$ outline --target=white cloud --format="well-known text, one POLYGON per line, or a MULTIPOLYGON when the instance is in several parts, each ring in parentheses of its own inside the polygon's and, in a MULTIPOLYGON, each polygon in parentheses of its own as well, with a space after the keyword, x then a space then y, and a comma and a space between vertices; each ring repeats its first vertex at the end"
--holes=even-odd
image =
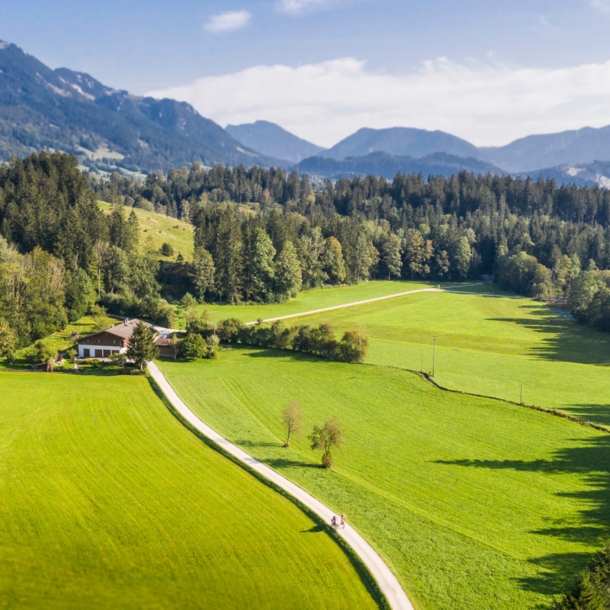
POLYGON ((252 14, 245 10, 241 10, 239 11, 231 11, 211 16, 207 23, 204 26, 206 30, 215 33, 220 33, 240 29, 246 27, 250 22, 252 14))
POLYGON ((278 7, 281 11, 294 14, 300 13, 307 9, 314 8, 324 8, 326 4, 328 4, 327 0, 281 0, 278 5, 278 7))
POLYGON ((351 57, 326 62, 293 67, 282 65, 252 67, 239 72, 199 79, 188 85, 150 93, 155 97, 169 97, 189 102, 203 115, 223 124, 250 122, 259 119, 274 121, 298 135, 319 144, 330 146, 362 127, 381 128, 403 126, 443 130, 465 138, 478 145, 503 144, 531 133, 548 133, 590 125, 599 127, 610 123, 610 62, 557 69, 531 68, 502 64, 490 58, 484 62, 457 63, 444 58, 426 62, 418 70, 402 74, 390 74, 366 69, 365 63, 351 57))
POLYGON ((277 6, 280 11, 291 14, 296 15, 315 10, 325 10, 350 4, 358 0, 279 0, 277 6))

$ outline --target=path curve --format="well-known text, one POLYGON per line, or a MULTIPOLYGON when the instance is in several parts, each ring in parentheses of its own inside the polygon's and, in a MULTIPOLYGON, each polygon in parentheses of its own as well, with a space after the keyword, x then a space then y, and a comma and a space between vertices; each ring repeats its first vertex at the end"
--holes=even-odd
MULTIPOLYGON (((352 307, 400 297, 416 293, 429 292, 439 292, 452 291, 450 286, 445 288, 430 288, 413 290, 369 299, 365 300, 338 305, 320 309, 291 314, 262 320, 266 323, 294 318, 307 316, 330 311, 352 307)), ((460 288, 483 285, 481 281, 473 284, 458 285, 454 288, 460 288)), ((255 321, 246 323, 247 326, 256 324, 258 322, 255 321)))
MULTIPOLYGON (((328 507, 298 486, 233 444, 208 426, 193 413, 179 397, 155 363, 151 362, 148 367, 151 375, 180 416, 200 432, 224 450, 287 492, 322 518, 328 524, 335 513, 328 507)), ((355 529, 348 525, 344 529, 337 532, 341 535, 361 559, 373 576, 393 610, 415 610, 395 576, 377 553, 355 529)))

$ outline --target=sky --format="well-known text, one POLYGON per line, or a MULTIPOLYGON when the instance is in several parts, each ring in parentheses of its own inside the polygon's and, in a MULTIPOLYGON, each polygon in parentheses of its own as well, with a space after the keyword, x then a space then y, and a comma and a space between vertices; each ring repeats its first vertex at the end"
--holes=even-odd
POLYGON ((362 127, 380 128, 402 126, 447 131, 481 146, 502 145, 525 135, 610 125, 610 0, 300 0, 175 0, 171 3, 158 0, 53 0, 0 0, 0 39, 15 43, 53 68, 62 66, 89 73, 104 84, 140 95, 174 98, 190 102, 200 113, 224 126, 262 119, 272 121, 317 144, 330 146, 362 127))

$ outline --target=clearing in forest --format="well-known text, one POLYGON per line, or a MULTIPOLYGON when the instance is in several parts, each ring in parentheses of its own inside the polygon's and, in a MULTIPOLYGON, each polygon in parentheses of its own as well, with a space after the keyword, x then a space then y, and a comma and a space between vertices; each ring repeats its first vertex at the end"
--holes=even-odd
MULTIPOLYGON (((149 241, 160 259, 174 260, 179 253, 186 259, 191 259, 194 251, 193 235, 194 227, 189 223, 161 214, 137 208, 126 207, 124 212, 125 218, 134 209, 138 219, 140 228, 140 244, 145 247, 149 241), (170 244, 174 250, 174 255, 170 257, 165 257, 160 254, 161 246, 165 243, 170 244)), ((109 214, 112 208, 110 203, 98 202, 99 209, 109 214)))

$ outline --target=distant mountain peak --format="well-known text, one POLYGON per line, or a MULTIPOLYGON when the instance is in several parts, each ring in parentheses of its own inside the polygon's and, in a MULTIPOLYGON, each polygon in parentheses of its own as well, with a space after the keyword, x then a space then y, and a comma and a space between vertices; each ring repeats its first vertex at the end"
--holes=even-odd
POLYGON ((276 124, 265 120, 258 120, 254 123, 238 125, 227 125, 226 131, 246 146, 268 156, 283 159, 296 163, 305 158, 319 154, 325 149, 298 137, 276 124))
POLYGON ((392 155, 420 157, 439 152, 462 157, 477 157, 478 150, 474 145, 460 138, 438 130, 432 131, 421 129, 404 127, 383 128, 385 129, 362 128, 321 154, 321 156, 340 160, 350 157, 360 157, 376 151, 383 151, 392 155))

